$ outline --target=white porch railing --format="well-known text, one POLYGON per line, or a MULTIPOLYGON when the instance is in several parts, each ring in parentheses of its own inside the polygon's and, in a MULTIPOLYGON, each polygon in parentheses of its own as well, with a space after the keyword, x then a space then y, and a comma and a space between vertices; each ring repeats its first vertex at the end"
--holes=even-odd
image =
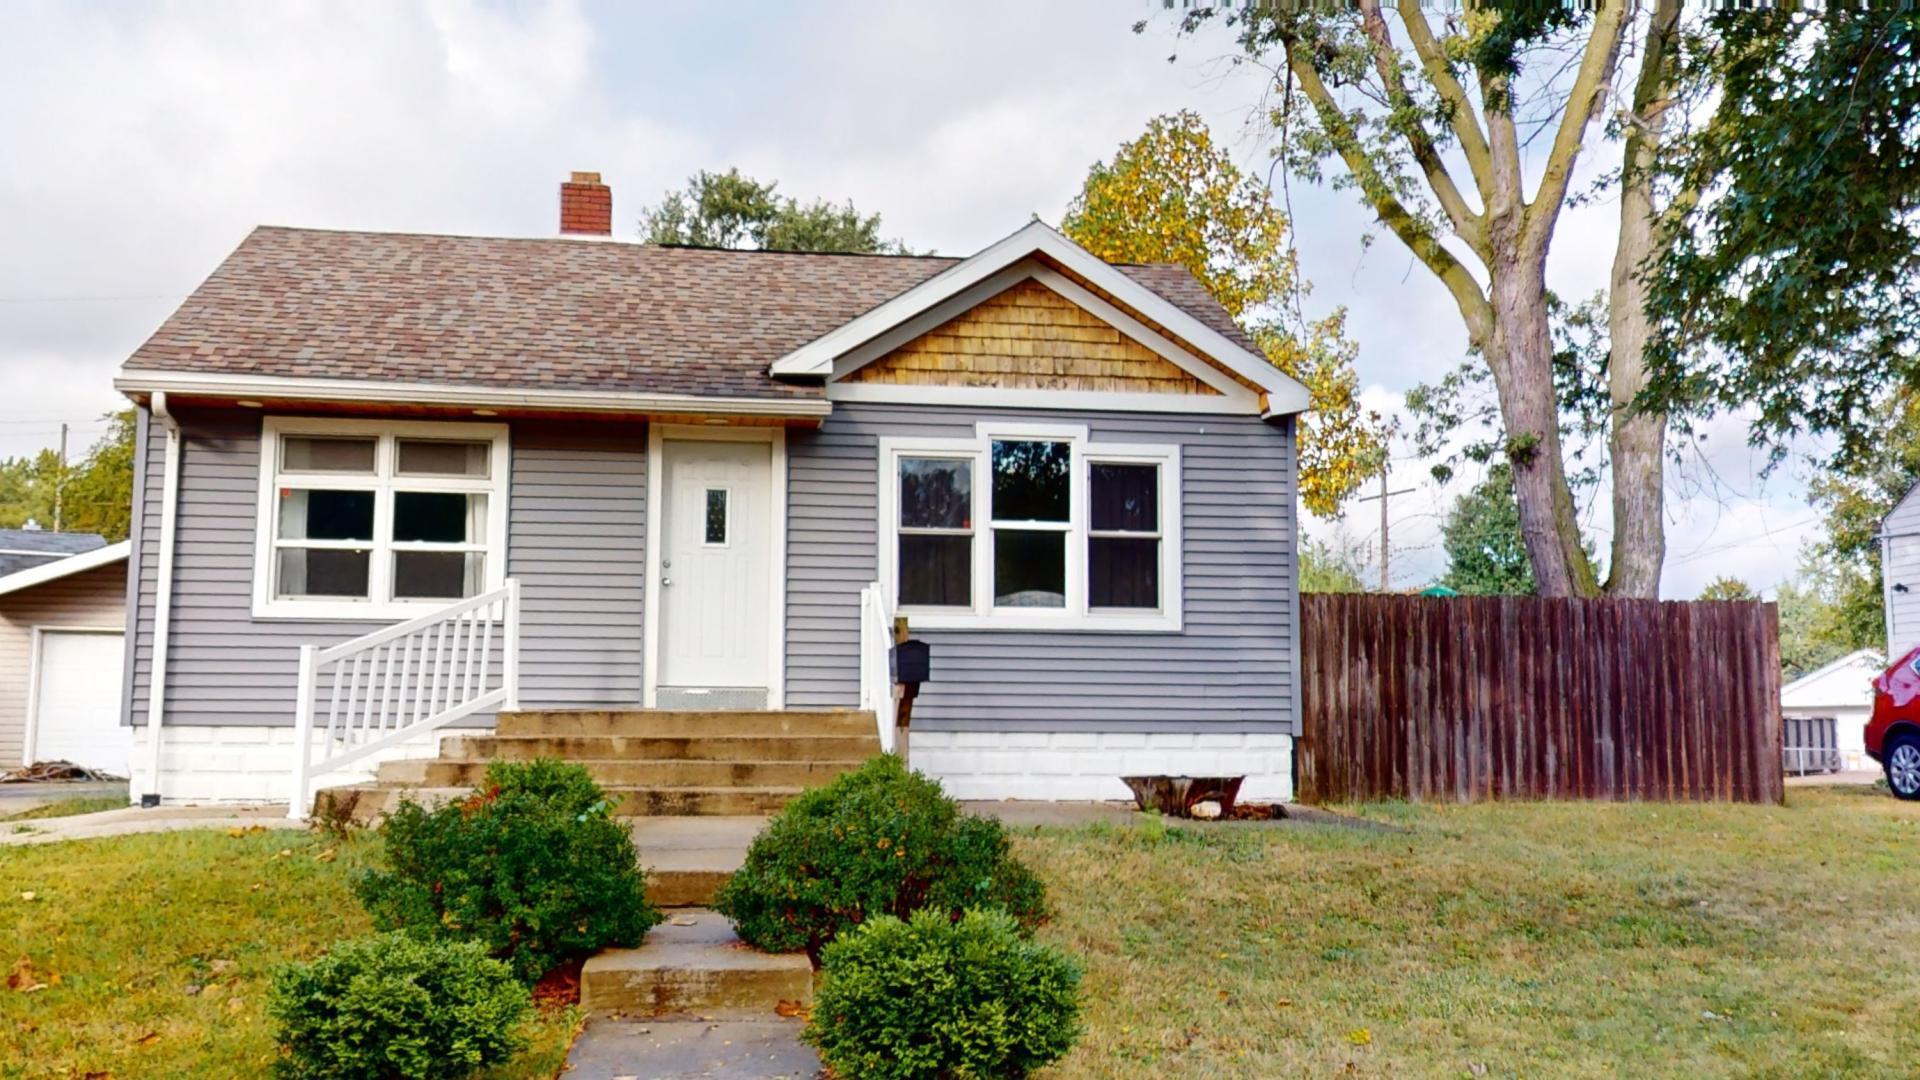
POLYGON ((896 708, 890 665, 890 653, 893 643, 893 615, 881 584, 876 582, 862 587, 860 598, 860 706, 874 714, 882 752, 895 752, 896 708))
POLYGON ((305 644, 300 651, 295 737, 296 753, 288 817, 304 820, 311 805, 313 780, 396 744, 490 707, 518 708, 520 590, 518 580, 508 579, 502 588, 328 648, 305 644), (314 733, 324 696, 324 756, 314 757, 314 733), (501 663, 497 675, 491 668, 497 627, 501 663))

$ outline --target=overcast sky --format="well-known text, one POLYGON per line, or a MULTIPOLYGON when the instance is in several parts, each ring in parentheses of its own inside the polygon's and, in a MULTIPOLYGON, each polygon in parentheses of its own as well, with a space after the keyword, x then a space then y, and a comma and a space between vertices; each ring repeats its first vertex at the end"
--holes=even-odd
MULTIPOLYGON (((699 169, 737 166, 800 197, 850 198, 915 248, 967 255, 1038 215, 1055 224, 1089 167, 1159 113, 1195 108, 1248 166, 1266 169, 1267 149, 1247 122, 1263 87, 1257 69, 1225 63, 1231 45, 1221 38, 1176 41, 1166 23, 1135 36, 1131 23, 1160 12, 1157 0, 879 4, 869 3, 207 3, 59 5, 9 0, 0 15, 0 251, 0 455, 51 446, 62 420, 74 424, 76 447, 98 435, 114 369, 256 223, 525 236, 555 232, 556 185, 570 169, 599 170, 614 189, 616 235, 635 237, 640 208, 699 169)), ((1295 185, 1292 203, 1314 310, 1348 306, 1368 402, 1392 412, 1406 389, 1458 365, 1466 340, 1449 297, 1389 236, 1362 250, 1370 219, 1347 194, 1295 185)), ((1703 456, 1671 490, 1667 596, 1686 597, 1723 572, 1768 589, 1788 575, 1815 521, 1792 474, 1761 480, 1737 422, 1712 429, 1703 456)), ((1417 489, 1392 501, 1395 584, 1420 585, 1442 572, 1437 524, 1463 480, 1443 490, 1402 447, 1392 486, 1417 489)), ((1553 285, 1565 296, 1582 297, 1605 285, 1617 208, 1605 202, 1570 214, 1552 249, 1553 285)), ((1310 522, 1309 532, 1372 548, 1379 534, 1377 505, 1356 504, 1344 522, 1310 522)), ((1596 144, 1590 169, 1611 152, 1596 144)))

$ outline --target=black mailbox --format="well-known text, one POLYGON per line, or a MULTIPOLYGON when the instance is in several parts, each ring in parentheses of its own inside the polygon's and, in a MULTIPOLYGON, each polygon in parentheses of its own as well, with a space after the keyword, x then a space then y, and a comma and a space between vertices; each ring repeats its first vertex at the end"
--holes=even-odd
POLYGON ((890 650, 890 665, 894 682, 901 684, 915 684, 930 681, 930 647, 926 642, 915 639, 908 639, 897 644, 890 650))

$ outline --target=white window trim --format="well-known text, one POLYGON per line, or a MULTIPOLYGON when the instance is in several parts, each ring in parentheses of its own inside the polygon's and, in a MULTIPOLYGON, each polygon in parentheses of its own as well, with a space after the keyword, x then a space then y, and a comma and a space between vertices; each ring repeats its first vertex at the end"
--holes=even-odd
POLYGON ((264 416, 258 458, 259 485, 253 582, 253 616, 258 619, 291 620, 398 621, 428 613, 457 601, 445 599, 395 600, 292 599, 275 597, 273 577, 278 487, 291 480, 319 487, 376 491, 374 537, 371 543, 315 541, 300 546, 354 548, 370 545, 369 591, 374 597, 386 596, 390 588, 392 551, 411 549, 485 551, 486 561, 484 592, 503 587, 506 575, 509 474, 510 461, 508 427, 503 424, 264 416), (467 492, 487 495, 486 543, 465 545, 397 544, 390 540, 393 493, 397 491, 467 492), (282 437, 290 435, 377 436, 375 476, 335 473, 283 473, 280 469, 282 437), (451 477, 400 478, 394 475, 398 438, 477 440, 490 442, 489 475, 485 480, 451 477))
MULTIPOLYGON (((899 597, 898 539, 899 535, 898 468, 901 457, 965 458, 972 462, 972 604, 968 609, 899 605, 899 612, 917 629, 975 629, 1043 631, 1167 633, 1182 630, 1181 475, 1179 446, 1092 442, 1085 426, 1010 422, 977 423, 973 439, 880 438, 879 451, 877 554, 881 582, 889 597, 899 597), (992 441, 1021 439, 1069 442, 1073 477, 1067 534, 1065 607, 1057 609, 1009 609, 992 607, 993 531, 990 466, 992 441), (1090 469, 1093 462, 1157 465, 1160 469, 1160 609, 1094 609, 1087 604, 1087 571, 1090 534, 1090 469)), ((1012 527, 1056 528, 1040 523, 1012 527)))

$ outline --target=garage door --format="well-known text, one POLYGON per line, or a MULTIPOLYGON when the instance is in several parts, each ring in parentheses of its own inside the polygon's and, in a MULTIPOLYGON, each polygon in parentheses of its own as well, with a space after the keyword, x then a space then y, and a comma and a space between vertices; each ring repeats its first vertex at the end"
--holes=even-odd
POLYGON ((64 760, 121 776, 129 775, 131 732, 120 724, 123 644, 122 633, 44 630, 40 631, 34 699, 34 746, 30 758, 41 761, 64 760))

